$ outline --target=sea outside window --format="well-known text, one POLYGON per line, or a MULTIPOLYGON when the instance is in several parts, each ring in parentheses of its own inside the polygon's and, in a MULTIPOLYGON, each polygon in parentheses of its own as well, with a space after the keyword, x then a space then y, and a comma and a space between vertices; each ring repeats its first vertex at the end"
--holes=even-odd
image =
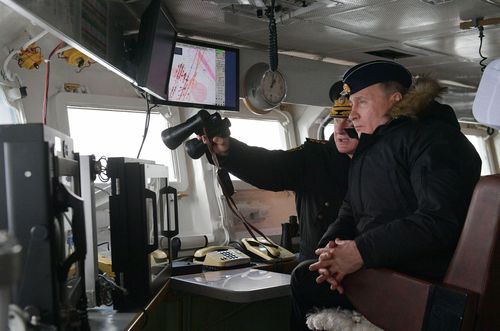
MULTIPOLYGON (((104 109, 68 106, 68 115, 70 134, 74 143, 74 149, 82 155, 94 154, 97 159, 101 156, 112 157, 123 157, 136 158, 142 141, 146 117, 145 112, 128 110, 104 109)), ((178 181, 174 167, 174 159, 173 152, 166 148, 161 139, 161 132, 167 128, 167 121, 160 113, 152 111, 147 136, 140 155, 140 159, 151 160, 159 164, 168 165, 169 181, 178 181)))

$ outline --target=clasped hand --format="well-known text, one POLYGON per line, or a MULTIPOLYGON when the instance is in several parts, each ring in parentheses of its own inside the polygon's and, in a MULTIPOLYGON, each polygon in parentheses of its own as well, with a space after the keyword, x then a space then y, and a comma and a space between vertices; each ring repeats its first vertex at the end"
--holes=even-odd
POLYGON ((345 276, 358 270, 363 266, 363 261, 355 242, 352 240, 341 240, 337 238, 335 242, 331 241, 323 248, 319 248, 315 252, 318 257, 318 261, 310 265, 309 270, 312 271, 318 271, 319 275, 316 279, 317 283, 329 282, 331 290, 336 290, 340 293, 344 292, 341 282, 345 276))

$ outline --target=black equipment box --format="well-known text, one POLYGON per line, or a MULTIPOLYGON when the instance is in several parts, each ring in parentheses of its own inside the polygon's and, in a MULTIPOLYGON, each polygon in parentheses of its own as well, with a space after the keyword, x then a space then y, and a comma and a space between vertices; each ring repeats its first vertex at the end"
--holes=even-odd
POLYGON ((160 234, 169 235, 169 231, 163 231, 166 223, 168 228, 170 223, 169 194, 174 195, 175 221, 177 230, 177 194, 176 190, 168 186, 168 170, 166 166, 155 164, 151 161, 117 157, 108 158, 107 173, 111 180, 112 193, 109 199, 110 215, 112 269, 115 274, 115 282, 126 291, 115 292, 113 298, 114 308, 120 311, 128 311, 145 306, 152 297, 165 283, 169 276, 170 263, 166 261, 162 263, 155 263, 152 253, 159 248, 160 234))
POLYGON ((84 275, 84 263, 86 248, 83 202, 80 196, 80 179, 78 155, 73 152, 72 138, 41 124, 19 124, 17 125, 0 125, 0 229, 6 229, 17 238, 22 247, 22 267, 21 276, 13 294, 13 302, 21 307, 32 306, 38 310, 41 323, 54 326, 59 330, 88 330, 84 275))

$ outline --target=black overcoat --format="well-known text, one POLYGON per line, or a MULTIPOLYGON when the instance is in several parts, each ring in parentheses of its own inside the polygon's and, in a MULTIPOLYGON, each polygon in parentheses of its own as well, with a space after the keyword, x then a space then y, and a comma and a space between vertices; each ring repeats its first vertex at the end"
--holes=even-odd
POLYGON ((481 161, 473 146, 461 132, 457 121, 450 107, 433 101, 426 111, 421 114, 419 119, 399 118, 379 127, 370 135, 362 134, 351 164, 348 183, 349 189, 339 214, 338 220, 332 224, 318 246, 324 246, 330 240, 337 238, 354 239, 366 267, 389 267, 415 276, 437 280, 443 277, 455 248, 463 226, 474 187, 480 176, 481 161))

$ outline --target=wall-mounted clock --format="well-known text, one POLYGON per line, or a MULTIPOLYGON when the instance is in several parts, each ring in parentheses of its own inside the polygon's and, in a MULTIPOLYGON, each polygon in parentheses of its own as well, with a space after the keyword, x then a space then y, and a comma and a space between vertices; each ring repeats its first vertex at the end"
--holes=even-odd
POLYGON ((264 63, 257 63, 248 69, 244 81, 244 92, 245 94, 244 103, 250 110, 259 114, 263 114, 267 113, 281 104, 285 97, 287 92, 287 88, 286 81, 282 73, 278 70, 274 71, 270 70, 269 64, 264 63))

